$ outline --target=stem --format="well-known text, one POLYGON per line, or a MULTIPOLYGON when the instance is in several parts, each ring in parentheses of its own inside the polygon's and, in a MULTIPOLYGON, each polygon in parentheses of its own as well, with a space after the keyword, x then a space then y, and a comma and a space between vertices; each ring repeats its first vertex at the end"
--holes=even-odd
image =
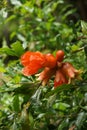
POLYGON ((72 51, 72 53, 77 53, 83 50, 87 47, 87 45, 84 45, 84 46, 78 49, 79 50, 72 51))

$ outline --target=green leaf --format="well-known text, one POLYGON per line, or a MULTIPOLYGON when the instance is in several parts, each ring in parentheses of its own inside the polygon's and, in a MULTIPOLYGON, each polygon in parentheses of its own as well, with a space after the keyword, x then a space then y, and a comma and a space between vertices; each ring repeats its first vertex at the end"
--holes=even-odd
POLYGON ((2 47, 4 48, 0 48, 0 54, 4 54, 4 53, 8 55, 15 56, 16 56, 16 55, 13 50, 8 47, 2 47))
POLYGON ((76 12, 76 9, 72 9, 68 11, 63 15, 62 20, 64 20, 70 15, 76 12))
POLYGON ((20 1, 18 0, 11 0, 11 4, 12 4, 19 7, 20 6, 22 5, 20 1))
POLYGON ((14 15, 9 16, 6 20, 5 22, 7 23, 8 22, 16 18, 16 15, 12 14, 14 15))
POLYGON ((72 51, 75 51, 79 49, 79 46, 75 45, 72 45, 71 48, 72 51))
POLYGON ((19 96, 17 95, 15 95, 13 101, 13 109, 15 112, 19 112, 20 108, 19 101, 19 96))
POLYGON ((87 23, 85 21, 81 21, 81 25, 83 34, 86 34, 87 36, 87 23))
MULTIPOLYGON (((28 82, 30 83, 20 83, 22 84, 21 87, 16 88, 13 90, 14 94, 27 94, 25 95, 29 94, 27 95, 32 96, 36 91, 39 86, 39 83, 32 83, 28 82)), ((38 94, 38 96, 39 96, 39 95, 38 94)))
POLYGON ((87 102, 87 93, 85 93, 84 97, 84 101, 87 102))
POLYGON ((24 52, 24 49, 22 45, 19 41, 16 42, 11 45, 11 47, 12 49, 19 58, 24 52))
POLYGON ((37 104, 41 102, 40 101, 41 91, 42 93, 41 88, 40 86, 35 92, 31 99, 37 103, 37 104))
POLYGON ((55 103, 53 106, 54 109, 56 109, 64 111, 68 108, 70 107, 70 105, 65 103, 59 102, 61 103, 55 103))
POLYGON ((60 93, 62 91, 68 90, 73 86, 70 84, 65 84, 61 86, 59 86, 53 90, 51 91, 46 94, 46 97, 50 97, 49 96, 54 94, 55 93, 60 93))
POLYGON ((81 130, 81 128, 87 116, 87 113, 83 112, 82 112, 78 114, 77 118, 76 123, 75 123, 78 128, 78 130, 81 130))
POLYGON ((45 115, 45 113, 42 113, 38 115, 37 119, 40 119, 44 117, 45 115))
POLYGON ((15 121, 14 121, 13 125, 12 125, 10 130, 19 130, 15 121))
POLYGON ((81 84, 81 88, 80 86, 81 91, 87 92, 87 83, 85 84, 81 84))
POLYGON ((29 111, 29 121, 31 125, 32 126, 34 122, 34 120, 32 115, 29 111))
POLYGON ((28 111, 27 111, 29 106, 28 105, 27 103, 25 106, 24 104, 24 107, 21 113, 20 119, 21 127, 22 125, 22 130, 30 130, 30 125, 29 120, 28 111))
POLYGON ((6 72, 6 69, 4 67, 0 67, 0 72, 6 72))
MULTIPOLYGON (((8 92, 9 93, 14 93, 14 95, 20 94, 27 95, 25 96, 29 95, 31 97, 34 93, 35 95, 35 92, 39 91, 38 90, 38 88, 40 84, 38 83, 32 83, 28 82, 30 83, 23 83, 25 82, 21 83, 23 82, 19 83, 22 85, 19 87, 14 87, 16 88, 10 87, 12 88, 7 87, 7 89, 3 90, 1 88, 0 92, 4 93, 8 92)), ((36 94, 35 97, 37 95, 37 97, 38 98, 39 98, 39 94, 38 96, 37 93, 36 94)))
POLYGON ((69 119, 67 118, 63 120, 59 126, 57 130, 64 130, 69 128, 67 128, 69 124, 69 119))
POLYGON ((47 104, 47 108, 49 108, 51 105, 52 107, 52 105, 56 99, 56 94, 53 95, 48 98, 47 104))
POLYGON ((15 83, 19 83, 21 79, 22 78, 18 75, 17 74, 14 78, 15 83))

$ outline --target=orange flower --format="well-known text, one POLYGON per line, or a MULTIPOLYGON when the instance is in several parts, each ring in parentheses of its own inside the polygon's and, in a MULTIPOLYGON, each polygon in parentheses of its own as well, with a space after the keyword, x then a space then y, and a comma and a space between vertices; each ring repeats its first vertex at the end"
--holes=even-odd
POLYGON ((38 72, 38 70, 45 67, 54 68, 56 65, 56 58, 51 54, 50 53, 48 54, 43 55, 42 53, 38 52, 32 52, 28 51, 22 55, 21 58, 21 62, 24 67, 23 72, 24 75, 29 76, 27 75, 32 75, 38 72))
POLYGON ((54 85, 55 89, 58 85, 59 86, 63 84, 67 84, 68 82, 67 78, 66 77, 63 73, 61 69, 57 70, 56 73, 54 83, 54 85))
POLYGON ((42 68, 45 61, 45 58, 43 54, 39 52, 29 52, 29 51, 25 53, 21 56, 21 62, 24 67, 23 72, 24 75, 29 76, 27 75, 32 75, 38 72, 38 70, 42 68))
POLYGON ((42 66, 32 64, 30 63, 29 65, 25 66, 22 70, 22 71, 25 76, 29 76, 34 74, 38 72, 38 71, 41 67, 42 66))
POLYGON ((38 63, 41 67, 43 65, 45 58, 44 60, 44 55, 42 53, 38 52, 32 52, 28 51, 22 55, 21 58, 21 63, 25 66, 29 65, 31 63, 36 63, 37 64, 38 63))
POLYGON ((61 63, 60 69, 57 70, 56 73, 54 84, 54 87, 64 84, 70 84, 72 79, 77 78, 79 74, 79 71, 75 69, 71 63, 67 62, 63 63, 61 63))
POLYGON ((57 50, 55 58, 52 54, 48 53, 50 54, 43 54, 39 52, 32 52, 28 51, 21 56, 21 62, 24 67, 23 70, 23 74, 27 76, 32 75, 37 73, 39 69, 44 68, 44 70, 39 74, 37 75, 39 76, 38 79, 43 82, 42 83, 43 85, 47 84, 52 76, 55 76, 54 83, 54 85, 55 89, 58 85, 59 86, 63 84, 66 84, 71 83, 71 80, 78 77, 79 73, 79 71, 78 70, 74 68, 72 64, 68 62, 63 62, 64 56, 64 52, 61 50, 57 50))
POLYGON ((32 54, 33 53, 28 51, 22 55, 21 58, 21 62, 23 66, 27 66, 30 62, 30 57, 32 54))

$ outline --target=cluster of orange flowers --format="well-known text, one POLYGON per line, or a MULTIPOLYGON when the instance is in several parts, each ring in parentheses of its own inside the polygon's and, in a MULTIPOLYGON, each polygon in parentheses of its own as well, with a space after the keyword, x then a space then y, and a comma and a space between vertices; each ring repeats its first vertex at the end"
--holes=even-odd
POLYGON ((71 83, 71 80, 77 78, 79 74, 79 70, 75 69, 71 63, 67 62, 63 62, 64 56, 64 51, 60 50, 58 50, 55 57, 51 54, 50 53, 46 54, 42 54, 41 52, 32 52, 28 51, 21 56, 21 62, 24 67, 22 71, 25 76, 28 76, 33 75, 39 72, 38 71, 38 70, 43 68, 43 71, 42 72, 38 74, 38 78, 41 82, 42 80, 42 85, 44 85, 48 83, 52 76, 54 76, 54 87, 56 87, 63 84, 67 84, 71 83))

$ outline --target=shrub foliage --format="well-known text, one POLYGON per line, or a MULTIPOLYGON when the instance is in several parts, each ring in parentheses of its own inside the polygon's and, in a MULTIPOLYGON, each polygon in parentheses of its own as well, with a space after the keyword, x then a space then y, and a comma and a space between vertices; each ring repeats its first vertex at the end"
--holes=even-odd
POLYGON ((0 130, 86 130, 87 126, 87 44, 87 23, 79 19, 76 23, 69 19, 69 16, 76 13, 76 9, 74 9, 72 5, 68 3, 64 0, 53 0, 55 1, 47 0, 49 1, 41 0, 30 0, 32 1, 24 0, 11 0, 7 1, 3 0, 4 1, 0 1, 0 39, 1 44, 0 53, 0 130), (28 76, 23 76, 22 71, 23 67, 20 61, 21 55, 25 53, 27 50, 32 51, 39 51, 44 54, 51 53, 55 56, 57 50, 61 50, 65 51, 65 55, 64 62, 70 62, 76 68, 81 71, 81 79, 75 80, 69 84, 64 84, 54 89, 53 84, 53 79, 51 79, 49 84, 48 84, 43 87, 37 79, 36 75, 28 76))

